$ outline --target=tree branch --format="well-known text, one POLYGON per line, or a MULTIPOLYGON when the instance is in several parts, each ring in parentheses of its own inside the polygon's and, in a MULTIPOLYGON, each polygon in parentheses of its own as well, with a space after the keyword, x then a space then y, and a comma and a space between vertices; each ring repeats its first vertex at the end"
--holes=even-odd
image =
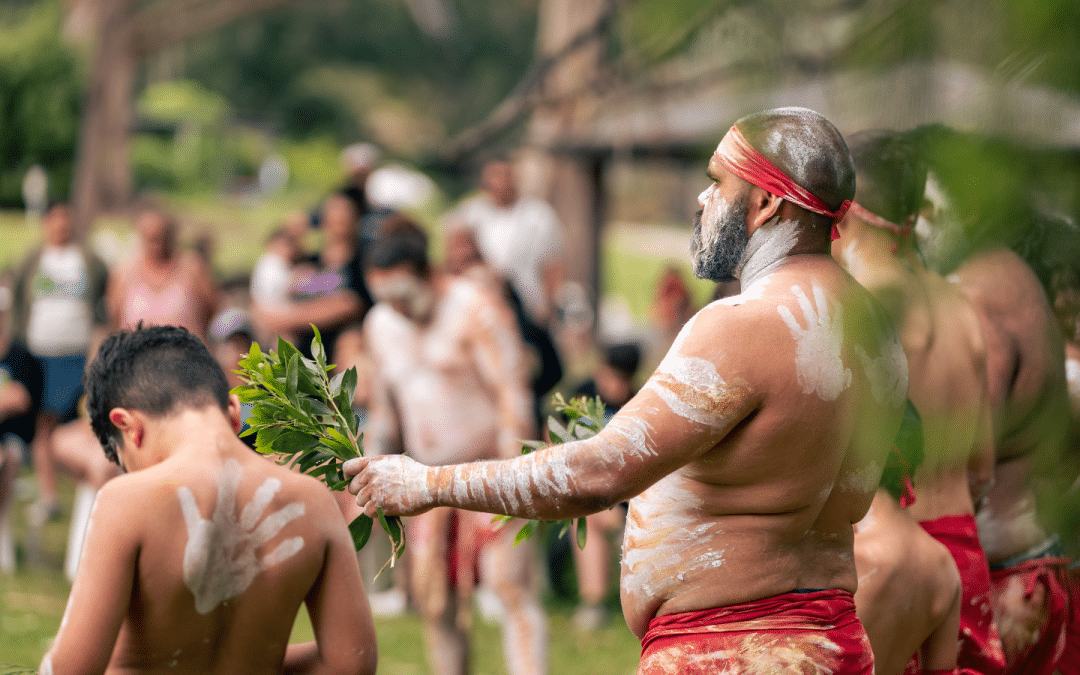
POLYGON ((600 15, 593 24, 579 33, 556 52, 539 60, 527 72, 507 97, 481 122, 459 133, 444 144, 440 152, 441 159, 448 163, 456 163, 465 155, 470 154, 504 131, 534 109, 547 100, 539 91, 548 73, 555 67, 606 32, 615 15, 616 3, 611 3, 600 15))
POLYGON ((131 22, 134 48, 137 57, 144 57, 194 36, 210 31, 247 16, 284 4, 285 0, 163 0, 132 16, 131 22))

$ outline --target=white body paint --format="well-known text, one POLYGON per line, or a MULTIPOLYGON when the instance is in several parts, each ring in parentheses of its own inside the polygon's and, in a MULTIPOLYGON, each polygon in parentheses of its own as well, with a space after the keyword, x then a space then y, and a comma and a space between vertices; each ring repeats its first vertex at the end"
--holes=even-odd
POLYGON ((305 505, 301 502, 293 502, 263 518, 264 513, 281 486, 279 479, 268 478, 256 491, 252 500, 237 517, 237 492, 242 473, 239 463, 228 459, 219 475, 217 501, 210 519, 202 518, 190 488, 182 485, 177 491, 188 533, 183 562, 184 583, 194 595, 196 612, 206 615, 222 603, 243 593, 262 571, 284 562, 303 548, 304 540, 299 536, 286 539, 260 559, 257 554, 258 549, 275 537, 289 523, 305 513, 305 505))
POLYGON ((1072 400, 1074 409, 1080 409, 1080 361, 1073 359, 1067 359, 1065 364, 1066 370, 1066 377, 1069 397, 1072 400))
POLYGON ((871 358, 861 345, 856 345, 855 349, 870 385, 872 394, 877 402, 892 406, 902 404, 906 398, 909 384, 909 375, 907 358, 898 334, 887 330, 888 320, 867 300, 868 316, 879 316, 879 320, 875 323, 876 340, 880 351, 879 357, 871 358))
POLYGON ((777 310, 796 341, 796 365, 799 382, 806 394, 815 394, 825 401, 834 401, 852 382, 852 372, 844 365, 841 355, 843 340, 842 308, 838 302, 830 303, 823 290, 816 284, 812 286, 814 305, 800 286, 792 286, 792 290, 803 313, 807 325, 804 329, 788 307, 780 305, 777 310), (830 304, 833 313, 830 317, 830 304))
POLYGON ((748 287, 769 274, 786 261, 791 250, 798 244, 799 225, 793 220, 778 221, 774 219, 763 224, 750 236, 743 257, 735 271, 735 275, 744 286, 748 287))
POLYGON ((879 484, 883 468, 875 462, 870 463, 843 476, 837 484, 837 488, 843 491, 852 492, 860 494, 864 494, 868 492, 873 492, 879 484))
POLYGON ((633 597, 656 598, 667 588, 684 585, 687 575, 723 565, 728 548, 717 544, 716 537, 725 533, 717 524, 710 522, 695 512, 703 506, 703 501, 678 484, 685 479, 677 474, 670 474, 630 502, 630 514, 627 519, 623 548, 623 570, 621 584, 624 591, 633 597))

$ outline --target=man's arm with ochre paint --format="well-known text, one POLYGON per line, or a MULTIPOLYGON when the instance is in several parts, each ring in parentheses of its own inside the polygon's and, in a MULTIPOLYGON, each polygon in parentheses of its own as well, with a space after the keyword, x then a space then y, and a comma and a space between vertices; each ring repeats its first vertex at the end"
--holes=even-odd
POLYGON ((597 512, 636 495, 660 479, 712 449, 758 406, 759 399, 742 378, 722 379, 718 373, 737 371, 738 359, 716 357, 716 326, 703 327, 675 345, 645 386, 597 436, 540 450, 516 459, 427 468, 405 457, 352 459, 344 465, 346 475, 355 476, 350 488, 369 515, 381 507, 386 513, 408 515, 441 505, 528 518, 563 519, 597 512))

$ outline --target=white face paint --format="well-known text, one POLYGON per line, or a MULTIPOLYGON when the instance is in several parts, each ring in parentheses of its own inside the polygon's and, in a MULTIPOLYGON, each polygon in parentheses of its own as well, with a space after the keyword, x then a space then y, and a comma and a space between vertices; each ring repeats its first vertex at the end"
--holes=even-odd
POLYGON ((281 487, 279 479, 269 478, 257 489, 251 502, 245 506, 237 519, 237 492, 243 470, 237 461, 228 459, 218 477, 217 503, 210 520, 202 518, 192 492, 185 486, 178 488, 177 492, 186 523, 188 538, 184 553, 183 572, 185 584, 194 595, 196 611, 205 615, 222 603, 245 592, 259 573, 283 562, 301 550, 304 544, 303 536, 287 538, 261 559, 257 557, 257 550, 272 539, 289 523, 305 513, 305 505, 301 502, 293 502, 263 518, 263 514, 281 487))
POLYGON ((816 303, 812 304, 801 287, 792 285, 792 290, 803 313, 807 325, 804 329, 788 307, 780 304, 778 311, 782 319, 788 327, 796 343, 796 363, 798 379, 806 394, 814 393, 826 401, 834 401, 851 383, 853 373, 844 365, 841 354, 843 341, 842 309, 839 303, 832 303, 833 316, 829 312, 829 303, 823 290, 815 284, 811 288, 816 303))
POLYGON ((878 357, 872 359, 861 345, 856 345, 855 349, 871 387, 871 392, 878 403, 894 406, 901 405, 906 398, 909 384, 908 364, 904 350, 897 333, 888 329, 886 318, 868 301, 868 317, 873 319, 876 341, 880 351, 878 357))

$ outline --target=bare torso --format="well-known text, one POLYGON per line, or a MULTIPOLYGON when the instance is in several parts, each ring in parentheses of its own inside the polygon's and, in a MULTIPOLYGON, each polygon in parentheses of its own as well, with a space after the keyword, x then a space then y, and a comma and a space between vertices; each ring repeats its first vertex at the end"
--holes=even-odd
POLYGON ((900 334, 908 362, 910 376, 909 397, 920 415, 924 434, 924 459, 913 478, 916 498, 908 512, 918 521, 930 520, 946 515, 970 515, 975 512, 968 476, 973 471, 986 473, 980 480, 988 481, 992 458, 984 344, 976 314, 968 301, 944 279, 912 258, 914 253, 885 255, 881 252, 867 264, 856 249, 845 252, 849 268, 858 280, 883 302, 900 334))
POLYGON ((863 517, 874 494, 887 451, 899 425, 906 386, 902 352, 875 301, 826 256, 794 256, 754 283, 747 283, 743 295, 709 305, 688 323, 645 389, 658 395, 675 413, 703 423, 701 396, 713 396, 716 416, 753 398, 758 404, 721 441, 692 462, 667 475, 631 501, 623 547, 622 600, 627 624, 640 638, 653 616, 731 605, 800 589, 856 589, 852 525, 863 517), (685 354, 698 353, 703 342, 721 356, 711 362, 685 354))
POLYGON ((523 345, 513 330, 509 311, 495 296, 472 281, 450 280, 438 302, 431 322, 420 326, 384 304, 376 304, 365 321, 365 333, 378 371, 376 395, 382 408, 373 411, 373 423, 386 424, 385 415, 394 415, 400 424, 401 441, 409 454, 422 464, 439 465, 500 457, 500 430, 509 426, 518 441, 530 437, 531 429, 522 429, 520 419, 531 419, 531 401, 527 387, 523 345), (499 325, 497 330, 477 330, 477 324, 499 325))
POLYGON ((1024 261, 1008 249, 996 249, 974 256, 950 276, 975 306, 987 344, 988 377, 997 446, 994 485, 978 514, 980 538, 990 563, 1015 555, 1043 542, 1048 535, 1039 518, 1031 480, 1037 463, 1051 461, 1061 453, 1065 444, 1068 397, 1066 387, 1062 340, 1040 283, 1024 261))
POLYGON ((855 597, 858 614, 869 636, 875 659, 875 672, 881 675, 900 675, 913 655, 919 652, 924 670, 950 670, 956 666, 955 638, 959 631, 961 583, 958 571, 948 550, 923 530, 913 518, 884 490, 880 490, 865 518, 855 526, 855 562, 858 573, 858 588, 855 597))
MULTIPOLYGON (((250 451, 233 437, 193 462, 174 456, 156 465, 112 480, 101 491, 90 526, 118 533, 109 543, 119 583, 112 589, 113 571, 92 569, 103 562, 95 549, 85 554, 52 655, 42 664, 64 673, 69 656, 108 648, 85 621, 108 623, 112 607, 118 605, 119 631, 105 672, 147 674, 280 673, 294 618, 306 599, 311 601, 320 575, 326 573, 333 543, 339 553, 345 536, 343 519, 326 489, 312 479, 287 470, 250 451), (88 593, 79 584, 106 581, 88 593), (99 612, 86 604, 95 602, 103 603, 99 612)), ((340 581, 361 582, 355 562, 338 560, 348 574, 331 573, 340 581)), ((374 644, 356 644, 357 664, 362 653, 374 654, 374 644)), ((355 606, 338 620, 357 621, 355 606)))

